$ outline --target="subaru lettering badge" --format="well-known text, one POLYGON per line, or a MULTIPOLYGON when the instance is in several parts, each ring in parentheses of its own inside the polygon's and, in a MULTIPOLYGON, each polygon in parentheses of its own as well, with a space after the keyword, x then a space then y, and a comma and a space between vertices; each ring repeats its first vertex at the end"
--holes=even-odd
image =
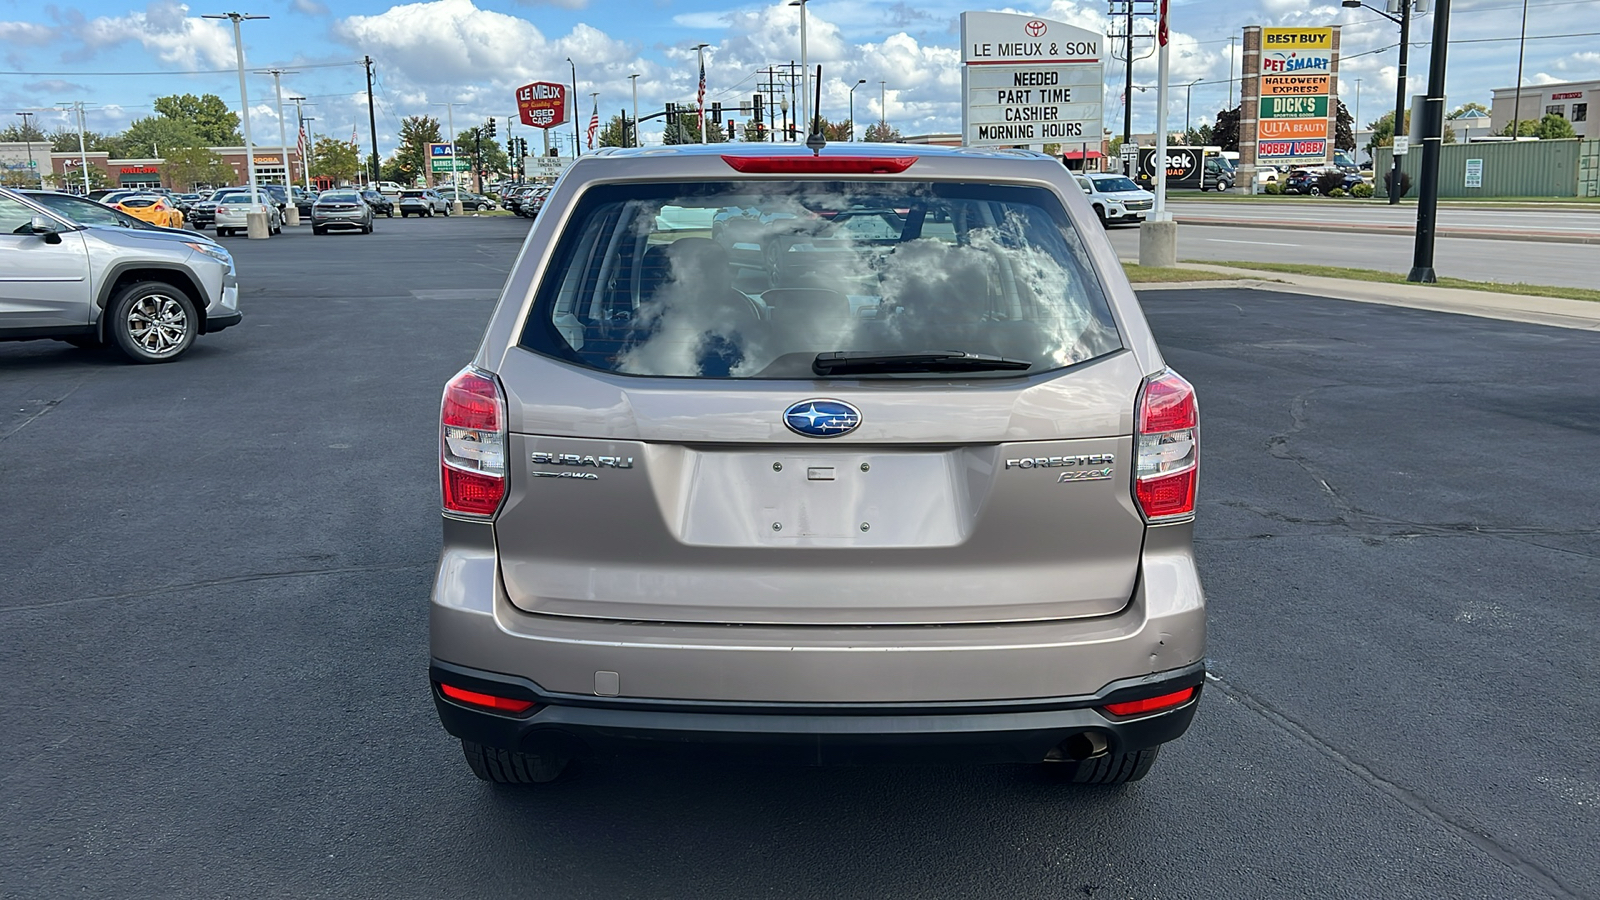
POLYGON ((828 399, 812 399, 796 403, 785 409, 784 422, 791 431, 808 437, 827 438, 837 437, 851 432, 859 426, 862 417, 860 411, 850 404, 841 401, 828 399))

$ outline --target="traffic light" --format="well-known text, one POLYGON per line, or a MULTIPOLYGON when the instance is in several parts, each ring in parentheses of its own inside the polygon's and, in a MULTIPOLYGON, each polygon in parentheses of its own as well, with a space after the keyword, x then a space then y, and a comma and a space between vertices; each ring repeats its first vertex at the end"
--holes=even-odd
POLYGON ((714 124, 720 125, 722 121, 722 110, 720 101, 711 103, 711 117, 714 124))
POLYGON ((764 122, 764 97, 759 93, 752 96, 753 119, 759 125, 764 122))
POLYGON ((496 137, 497 129, 496 120, 492 117, 486 122, 487 134, 491 140, 496 137))
POLYGON ((735 122, 731 117, 727 122, 727 135, 729 141, 733 141, 737 138, 735 132, 736 124, 735 122))

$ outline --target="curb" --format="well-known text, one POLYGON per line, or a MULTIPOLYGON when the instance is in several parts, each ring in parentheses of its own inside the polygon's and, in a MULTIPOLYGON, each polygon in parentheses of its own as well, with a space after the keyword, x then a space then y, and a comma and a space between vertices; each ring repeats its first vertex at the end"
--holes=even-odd
POLYGON ((1210 288, 1228 288, 1290 293, 1555 327, 1600 332, 1600 303, 1530 295, 1517 295, 1465 289, 1393 284, 1265 272, 1189 263, 1186 268, 1240 276, 1235 280, 1133 284, 1135 292, 1172 289, 1195 290, 1210 288))
MULTIPOLYGON (((1410 236, 1415 234, 1415 226, 1397 226, 1314 222, 1302 220, 1263 220, 1243 221, 1197 217, 1188 217, 1178 214, 1175 220, 1181 225, 1209 227, 1259 228, 1276 230, 1291 229, 1314 229, 1318 231, 1410 236)), ((1540 232, 1524 231, 1512 232, 1454 227, 1439 227, 1436 232, 1437 237, 1593 245, 1600 244, 1600 235, 1575 232, 1540 232)))

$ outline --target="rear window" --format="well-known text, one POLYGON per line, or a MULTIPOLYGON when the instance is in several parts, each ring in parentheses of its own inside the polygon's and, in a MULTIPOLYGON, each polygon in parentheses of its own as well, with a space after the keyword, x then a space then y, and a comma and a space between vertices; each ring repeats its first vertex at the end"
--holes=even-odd
MULTIPOLYGON (((601 185, 583 194, 557 246, 520 339, 524 348, 594 369, 632 375, 713 378, 815 378, 818 354, 921 354, 945 351, 1005 357, 1009 367, 961 374, 963 378, 1029 375, 1073 365, 1120 349, 1122 343, 1079 236, 1054 193, 1041 188, 941 182, 739 182, 601 185)), ((857 372, 847 377, 950 377, 949 373, 857 372)))

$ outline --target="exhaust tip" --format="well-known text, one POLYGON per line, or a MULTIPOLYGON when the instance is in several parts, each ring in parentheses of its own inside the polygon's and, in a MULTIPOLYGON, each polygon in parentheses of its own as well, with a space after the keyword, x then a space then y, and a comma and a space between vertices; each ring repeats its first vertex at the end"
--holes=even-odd
POLYGON ((1102 756, 1108 752, 1109 744, 1105 736, 1099 731, 1086 731, 1072 736, 1063 741, 1050 751, 1044 759, 1048 762, 1078 762, 1102 756))

